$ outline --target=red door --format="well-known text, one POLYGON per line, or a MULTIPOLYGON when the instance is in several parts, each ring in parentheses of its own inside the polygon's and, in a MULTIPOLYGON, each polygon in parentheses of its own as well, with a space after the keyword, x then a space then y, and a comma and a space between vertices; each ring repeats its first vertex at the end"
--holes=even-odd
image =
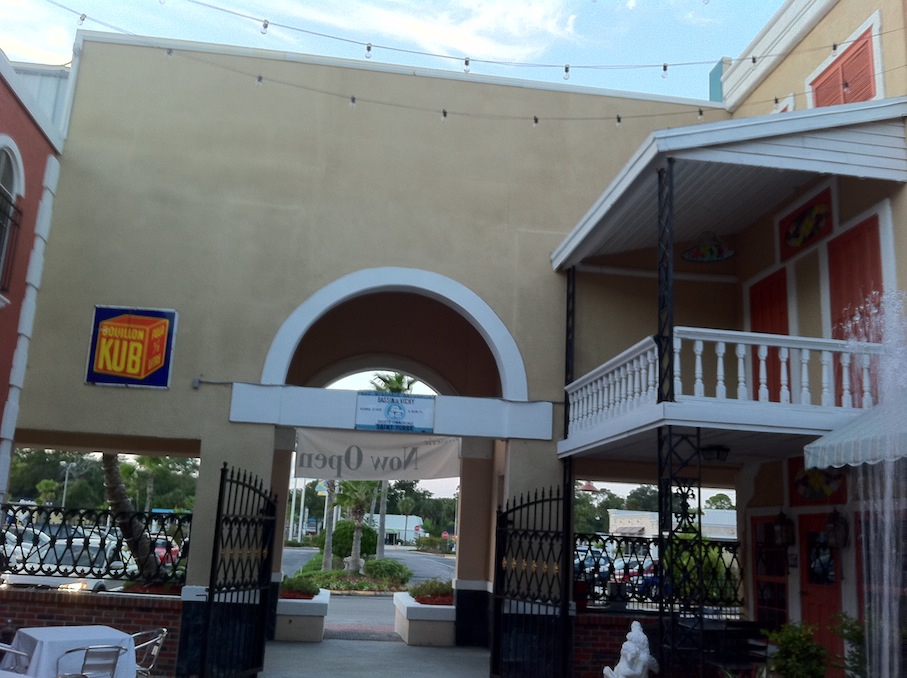
MULTIPOLYGON (((786 269, 782 268, 751 286, 749 293, 750 303, 751 331, 787 335, 789 331, 788 317, 786 269)), ((766 359, 766 374, 770 400, 776 402, 780 401, 780 369, 777 349, 771 348, 766 359)), ((759 362, 757 353, 754 348, 753 357, 753 398, 758 400, 759 378, 759 362)))
MULTIPOLYGON (((828 649, 831 657, 843 656, 843 640, 829 629, 835 622, 835 615, 841 611, 841 584, 840 549, 829 546, 826 530, 826 525, 829 513, 804 515, 799 517, 800 583, 801 611, 803 623, 816 627, 815 639, 828 649)), ((830 678, 843 678, 843 672, 829 669, 825 675, 830 678)))
MULTIPOLYGON (((882 338, 879 317, 875 312, 881 303, 882 283, 880 246, 878 218, 874 216, 828 242, 829 290, 833 338, 880 342, 882 338)), ((850 372, 854 407, 861 407, 862 378, 859 368, 852 365, 850 372)), ((840 366, 836 364, 836 399, 840 405, 841 387, 841 375, 840 366)), ((877 386, 871 383, 870 388, 874 402, 877 397, 877 386)))

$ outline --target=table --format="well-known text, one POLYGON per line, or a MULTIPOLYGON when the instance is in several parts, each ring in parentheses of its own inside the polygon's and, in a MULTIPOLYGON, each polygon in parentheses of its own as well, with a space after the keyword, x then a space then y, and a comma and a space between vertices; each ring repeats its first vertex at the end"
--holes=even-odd
MULTIPOLYGON (((120 657, 114 678, 134 678, 136 671, 134 642, 131 635, 108 626, 98 625, 89 626, 67 626, 24 628, 18 630, 11 644, 13 648, 29 653, 31 657, 26 675, 41 677, 54 676, 58 674, 57 660, 69 649, 98 645, 118 645, 126 648, 126 652, 120 657)), ((79 673, 83 656, 81 653, 73 653, 60 667, 62 672, 79 673)), ((8 656, 3 659, 0 668, 8 669, 14 667, 14 657, 8 656)))

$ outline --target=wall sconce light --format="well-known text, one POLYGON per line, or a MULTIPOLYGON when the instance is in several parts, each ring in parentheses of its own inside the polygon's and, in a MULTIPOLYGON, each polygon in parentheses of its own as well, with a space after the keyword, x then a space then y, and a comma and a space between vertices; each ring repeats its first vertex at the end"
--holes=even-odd
POLYGON ((700 452, 703 459, 707 461, 726 461, 729 454, 729 449, 727 446, 717 445, 708 445, 700 448, 700 452))
POLYGON ((722 241, 714 232, 706 231, 700 235, 695 245, 683 251, 681 255, 684 260, 693 262, 708 263, 724 261, 734 256, 735 252, 732 248, 722 241))
POLYGON ((775 544, 779 546, 789 547, 795 544, 795 533, 793 521, 787 516, 783 512, 779 512, 779 514, 775 521, 773 526, 774 530, 775 544))
POLYGON ((828 518, 826 524, 826 534, 829 547, 834 548, 843 548, 848 546, 849 542, 849 526, 845 516, 843 515, 835 508, 828 518))

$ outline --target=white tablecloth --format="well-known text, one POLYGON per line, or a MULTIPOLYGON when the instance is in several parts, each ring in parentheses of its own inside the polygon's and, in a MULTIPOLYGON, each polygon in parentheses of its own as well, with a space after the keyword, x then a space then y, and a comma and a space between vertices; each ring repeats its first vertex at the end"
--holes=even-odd
MULTIPOLYGON (((128 634, 108 626, 95 625, 91 626, 68 626, 24 628, 18 630, 11 644, 13 648, 27 652, 31 657, 28 668, 27 675, 43 678, 58 676, 58 660, 68 649, 100 645, 116 645, 126 648, 126 652, 119 658, 115 678, 134 678, 136 672, 134 643, 132 637, 128 634)), ((73 653, 60 665, 59 672, 66 673, 79 673, 84 653, 73 653)), ((2 668, 12 668, 15 660, 11 655, 3 659, 2 668)))

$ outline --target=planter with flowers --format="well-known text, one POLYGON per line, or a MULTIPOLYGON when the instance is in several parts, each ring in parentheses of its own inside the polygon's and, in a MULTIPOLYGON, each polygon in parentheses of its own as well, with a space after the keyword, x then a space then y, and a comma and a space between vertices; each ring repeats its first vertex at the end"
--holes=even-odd
POLYGON ((447 647, 455 645, 455 607, 453 603, 453 589, 450 581, 429 580, 413 586, 408 592, 401 592, 394 595, 395 611, 395 630, 408 645, 435 646, 443 646, 447 647))
POLYGON ((305 576, 296 575, 284 579, 281 585, 281 593, 277 602, 275 639, 282 641, 311 642, 322 642, 324 633, 324 621, 327 614, 331 591, 320 588, 305 576))

